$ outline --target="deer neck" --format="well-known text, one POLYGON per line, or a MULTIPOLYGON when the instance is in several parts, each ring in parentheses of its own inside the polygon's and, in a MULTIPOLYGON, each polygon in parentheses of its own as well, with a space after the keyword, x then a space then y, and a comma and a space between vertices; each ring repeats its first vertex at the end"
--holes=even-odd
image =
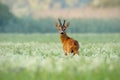
POLYGON ((65 32, 64 34, 60 34, 60 37, 62 44, 68 39, 69 39, 69 38, 65 32))

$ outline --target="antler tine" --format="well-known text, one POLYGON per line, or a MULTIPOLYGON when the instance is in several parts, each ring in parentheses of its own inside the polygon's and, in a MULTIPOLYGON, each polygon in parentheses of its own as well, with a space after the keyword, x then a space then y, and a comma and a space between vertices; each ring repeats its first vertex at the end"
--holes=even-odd
POLYGON ((64 18, 63 26, 65 26, 65 24, 66 20, 64 18))
POLYGON ((62 26, 61 19, 59 17, 58 20, 60 24, 60 26, 62 26))

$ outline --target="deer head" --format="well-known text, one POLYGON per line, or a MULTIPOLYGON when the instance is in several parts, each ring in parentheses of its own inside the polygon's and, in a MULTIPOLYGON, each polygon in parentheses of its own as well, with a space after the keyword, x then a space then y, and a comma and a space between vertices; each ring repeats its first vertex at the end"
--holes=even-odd
POLYGON ((56 28, 59 30, 60 34, 64 34, 66 29, 69 27, 70 23, 68 21, 65 25, 66 20, 64 18, 63 25, 62 24, 61 19, 58 18, 59 23, 60 24, 56 23, 56 28))

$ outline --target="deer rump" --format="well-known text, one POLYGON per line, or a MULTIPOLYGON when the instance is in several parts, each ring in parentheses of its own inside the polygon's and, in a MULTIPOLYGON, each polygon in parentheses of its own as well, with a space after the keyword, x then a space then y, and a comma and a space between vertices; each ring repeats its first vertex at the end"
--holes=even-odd
POLYGON ((79 45, 78 41, 70 38, 69 39, 65 41, 63 47, 65 52, 70 53, 78 53, 79 45))

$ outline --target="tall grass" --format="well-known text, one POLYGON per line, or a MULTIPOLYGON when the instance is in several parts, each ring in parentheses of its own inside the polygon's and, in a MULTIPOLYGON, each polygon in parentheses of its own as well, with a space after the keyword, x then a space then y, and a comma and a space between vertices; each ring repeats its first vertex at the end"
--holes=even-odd
POLYGON ((80 54, 78 57, 77 55, 73 56, 72 55, 64 56, 62 48, 62 46, 59 39, 58 34, 30 34, 32 35, 26 34, 0 34, 0 80, 119 80, 120 70, 120 38, 120 34, 72 34, 71 36, 78 40, 81 46, 80 50, 80 54))

